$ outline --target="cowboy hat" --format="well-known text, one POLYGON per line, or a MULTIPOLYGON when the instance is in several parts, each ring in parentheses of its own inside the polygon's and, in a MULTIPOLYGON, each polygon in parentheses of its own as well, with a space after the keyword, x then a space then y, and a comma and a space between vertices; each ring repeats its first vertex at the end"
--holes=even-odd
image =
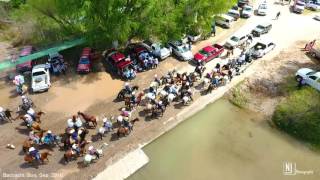
POLYGON ((89 146, 88 149, 90 151, 94 149, 94 147, 93 146, 89 146))
POLYGON ((48 130, 47 133, 50 134, 52 133, 51 130, 48 130))
POLYGON ((34 151, 36 149, 34 147, 30 147, 29 150, 29 152, 34 151))

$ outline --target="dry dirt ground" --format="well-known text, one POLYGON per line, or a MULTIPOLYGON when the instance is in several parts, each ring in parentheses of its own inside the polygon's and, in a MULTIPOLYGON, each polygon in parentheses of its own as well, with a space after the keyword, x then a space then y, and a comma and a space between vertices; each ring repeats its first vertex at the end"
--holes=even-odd
MULTIPOLYGON (((252 76, 247 78, 240 84, 236 87, 247 97, 248 103, 244 106, 251 110, 261 113, 265 115, 267 120, 272 115, 277 104, 283 99, 285 94, 282 87, 288 83, 294 81, 294 75, 297 70, 305 67, 310 68, 316 70, 320 70, 320 61, 309 56, 302 48, 308 41, 298 41, 289 48, 280 52, 277 56, 270 60, 261 62, 262 66, 260 66, 255 69, 256 73, 252 76)), ((229 92, 227 97, 232 98, 232 91, 229 92)))
MULTIPOLYGON (((80 160, 71 162, 66 166, 61 159, 64 153, 56 148, 52 149, 52 156, 50 156, 50 162, 37 168, 24 163, 21 149, 21 145, 27 136, 28 130, 18 122, 1 124, 0 141, 0 169, 2 173, 23 173, 23 175, 36 175, 39 177, 47 174, 50 177, 57 176, 57 178, 72 179, 89 179, 105 168, 105 165, 111 163, 112 159, 116 159, 131 149, 138 147, 139 143, 147 142, 164 129, 163 122, 180 111, 179 107, 175 107, 167 110, 163 118, 149 121, 143 119, 135 125, 133 132, 127 137, 116 140, 110 134, 104 138, 103 142, 107 142, 109 145, 106 150, 103 158, 96 163, 86 168, 82 167, 80 160), (9 143, 15 144, 17 148, 14 150, 4 148, 9 143)), ((115 95, 123 87, 123 82, 117 79, 104 72, 100 72, 82 76, 76 76, 72 75, 55 78, 53 86, 48 93, 35 94, 31 96, 38 108, 47 112, 43 119, 43 127, 57 133, 63 132, 68 118, 79 110, 96 115, 117 115, 123 103, 117 103, 113 102, 115 95)), ((303 17, 290 13, 287 7, 277 6, 273 7, 282 10, 281 18, 276 22, 274 22, 274 29, 271 33, 273 38, 279 40, 279 46, 274 52, 276 55, 282 49, 288 48, 291 44, 297 40, 311 40, 320 29, 319 25, 314 26, 313 23, 319 23, 311 20, 310 16, 303 17), (297 27, 293 25, 296 21, 303 22, 305 27, 297 27), (294 35, 291 34, 285 34, 291 31, 298 34, 294 35), (318 30, 311 28, 318 28, 318 30)), ((190 65, 185 62, 179 62, 171 57, 160 64, 160 66, 155 70, 142 73, 131 83, 137 84, 141 87, 146 87, 155 74, 161 75, 173 68, 181 68, 190 65)), ((0 85, 0 98, 1 106, 12 108, 16 108, 21 99, 14 95, 14 87, 1 80, 0 85)), ((214 42, 221 42, 236 31, 237 27, 233 29, 220 32, 217 37, 198 43, 194 48, 195 51, 207 44, 214 42)), ((274 66, 281 66, 282 62, 271 67, 266 61, 265 65, 259 65, 260 69, 255 72, 265 72, 265 68, 269 67, 271 71, 274 66)), ((247 24, 260 22, 270 17, 254 17, 248 20, 247 24)), ((94 146, 98 147, 103 143, 101 142, 94 142, 94 146)), ((97 130, 90 130, 90 135, 95 134, 97 130)), ((133 114, 137 117, 140 108, 133 114)), ((269 56, 263 59, 269 60, 269 56)), ((295 61, 298 59, 291 59, 295 61)))

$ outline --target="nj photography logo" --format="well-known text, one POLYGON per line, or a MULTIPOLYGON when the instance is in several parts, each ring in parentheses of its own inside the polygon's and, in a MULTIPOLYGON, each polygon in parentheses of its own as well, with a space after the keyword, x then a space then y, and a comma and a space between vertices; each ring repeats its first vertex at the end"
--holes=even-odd
POLYGON ((312 170, 298 170, 297 168, 297 164, 293 162, 284 162, 283 165, 283 174, 286 175, 292 176, 300 174, 303 175, 313 175, 314 173, 314 171, 312 170))

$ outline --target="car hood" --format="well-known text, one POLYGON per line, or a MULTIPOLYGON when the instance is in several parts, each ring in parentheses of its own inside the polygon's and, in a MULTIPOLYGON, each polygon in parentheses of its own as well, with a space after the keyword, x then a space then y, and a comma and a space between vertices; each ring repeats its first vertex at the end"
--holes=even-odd
POLYGON ((33 89, 35 88, 48 87, 48 82, 47 82, 48 80, 46 76, 47 75, 38 75, 40 76, 36 76, 32 77, 32 85, 33 89))
POLYGON ((314 70, 307 68, 302 68, 298 70, 296 74, 297 75, 301 76, 302 77, 306 77, 306 74, 310 72, 313 72, 314 70))
POLYGON ((305 9, 304 8, 304 6, 296 5, 295 8, 301 10, 305 9))
POLYGON ((169 49, 167 48, 162 48, 160 51, 161 56, 163 56, 167 55, 171 53, 169 49))
POLYGON ((258 12, 261 12, 266 13, 267 11, 267 9, 258 9, 258 12))
POLYGON ((181 54, 184 59, 186 60, 190 60, 194 57, 191 51, 187 51, 181 54))
POLYGON ((237 45, 237 42, 236 42, 232 40, 227 40, 226 45, 229 46, 227 45, 233 46, 237 45))
POLYGON ((78 65, 77 69, 80 70, 85 70, 89 69, 89 64, 78 64, 78 65))
POLYGON ((194 59, 197 61, 201 61, 205 59, 205 56, 200 53, 196 53, 194 56, 194 59))
POLYGON ((244 10, 243 9, 242 14, 249 15, 253 12, 252 11, 244 10))

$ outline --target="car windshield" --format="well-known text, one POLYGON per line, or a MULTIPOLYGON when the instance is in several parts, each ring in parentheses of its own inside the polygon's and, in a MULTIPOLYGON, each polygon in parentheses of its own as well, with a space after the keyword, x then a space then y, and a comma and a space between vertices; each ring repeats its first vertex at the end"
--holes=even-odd
POLYGON ((254 47, 255 50, 259 50, 267 48, 266 47, 266 45, 261 43, 257 43, 254 47))
POLYGON ((39 72, 35 72, 31 75, 35 77, 36 76, 44 75, 46 73, 43 71, 37 71, 39 72))
POLYGON ((260 25, 259 24, 256 28, 260 29, 264 29, 264 26, 260 25))
POLYGON ((267 9, 267 5, 265 4, 261 4, 259 7, 259 9, 267 9))
POLYGON ((89 59, 87 58, 81 58, 79 62, 79 64, 89 64, 89 59))
POLYGON ((300 3, 299 1, 295 4, 299 6, 304 6, 305 4, 301 2, 300 3))
POLYGON ((238 42, 239 40, 239 38, 235 36, 232 36, 230 39, 233 41, 238 42))
POLYGON ((178 49, 181 53, 184 53, 188 51, 189 49, 185 46, 179 46, 178 49))
POLYGON ((199 52, 199 53, 205 56, 208 56, 208 53, 206 51, 202 50, 200 51, 199 52))
POLYGON ((316 73, 315 71, 310 71, 312 72, 309 72, 305 75, 312 75, 316 73))
POLYGON ((251 11, 253 9, 250 7, 244 7, 244 10, 247 11, 251 11))

